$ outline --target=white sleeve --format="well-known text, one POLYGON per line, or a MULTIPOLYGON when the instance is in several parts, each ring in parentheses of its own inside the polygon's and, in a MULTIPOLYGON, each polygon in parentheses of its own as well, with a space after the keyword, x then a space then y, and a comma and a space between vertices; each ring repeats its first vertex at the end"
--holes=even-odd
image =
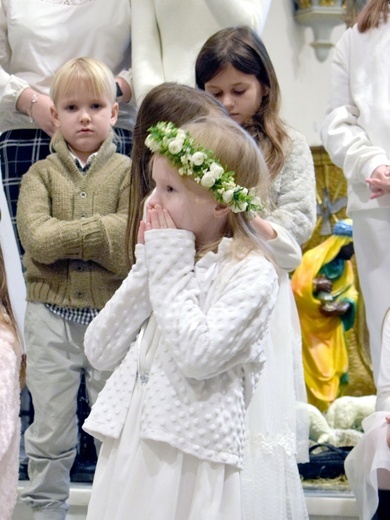
POLYGON ((277 265, 282 269, 286 271, 291 271, 297 268, 300 264, 302 260, 302 250, 300 246, 294 238, 284 227, 272 222, 272 227, 277 234, 277 237, 271 240, 267 241, 267 245, 277 265))
POLYGON ((13 408, 19 404, 14 402, 14 383, 19 373, 18 358, 13 349, 12 345, 9 340, 11 336, 9 332, 2 325, 0 328, 0 419, 0 462, 7 451, 14 435, 16 426, 15 417, 19 413, 13 408))
POLYGON ((345 177, 352 183, 364 183, 366 178, 370 177, 375 168, 383 164, 390 164, 390 160, 383 149, 371 143, 366 132, 358 123, 359 111, 354 102, 351 91, 349 63, 350 33, 351 29, 349 29, 336 47, 331 68, 331 95, 326 116, 321 129, 321 137, 325 148, 333 162, 344 171, 345 177))
POLYGON ((258 32, 261 33, 265 24, 271 2, 271 0, 205 0, 205 2, 209 8, 215 19, 221 27, 227 27, 235 25, 249 25, 258 32))
POLYGON ((153 0, 132 0, 132 31, 133 67, 133 79, 134 93, 138 106, 148 91, 155 86, 165 82, 162 62, 160 37, 157 22, 153 0))
POLYGON ((0 104, 2 112, 11 112, 15 110, 17 100, 22 91, 29 86, 26 81, 14 75, 8 74, 4 68, 5 65, 11 61, 12 53, 8 39, 8 23, 7 14, 8 0, 1 0, 0 3, 0 104))
POLYGON ((122 361, 136 337, 142 325, 151 313, 148 288, 148 275, 144 259, 144 245, 137 244, 135 253, 137 260, 126 279, 88 327, 84 339, 85 353, 91 364, 99 370, 112 370, 122 361))
POLYGON ((268 335, 269 320, 276 299, 277 287, 277 277, 273 266, 260 255, 247 255, 244 260, 231 263, 217 278, 212 288, 202 288, 194 272, 195 247, 192 233, 180 230, 149 230, 145 235, 146 262, 148 267, 150 283, 150 298, 157 323, 177 365, 185 376, 197 379, 211 378, 240 364, 259 361, 263 349, 262 342, 268 335), (205 298, 209 298, 207 306, 203 303, 205 298), (212 296, 206 293, 214 291, 212 296))

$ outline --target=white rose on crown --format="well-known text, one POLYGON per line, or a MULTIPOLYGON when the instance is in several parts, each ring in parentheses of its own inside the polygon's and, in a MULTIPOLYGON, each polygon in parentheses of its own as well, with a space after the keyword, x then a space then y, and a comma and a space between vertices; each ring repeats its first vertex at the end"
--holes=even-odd
POLYGON ((245 211, 248 205, 249 204, 245 201, 243 201, 237 200, 236 202, 235 200, 231 208, 234 213, 237 213, 245 211))
POLYGON ((210 166, 209 170, 206 170, 202 178, 201 183, 204 186, 209 188, 213 186, 218 179, 223 175, 224 171, 224 170, 221 166, 214 162, 210 165, 210 166))
POLYGON ((190 160, 194 165, 198 166, 202 165, 206 157, 206 156, 203 152, 199 151, 197 151, 191 156, 190 160))
POLYGON ((168 149, 170 153, 175 155, 181 152, 181 151, 183 147, 184 141, 180 139, 177 138, 169 142, 168 147, 168 149))
POLYGON ((224 170, 221 165, 218 164, 214 162, 210 165, 210 173, 211 171, 215 178, 216 179, 218 179, 223 175, 224 171, 224 170))
POLYGON ((145 145, 154 153, 158 152, 160 150, 160 146, 151 135, 148 135, 145 141, 145 145))
POLYGON ((223 201, 227 204, 228 204, 232 201, 233 197, 234 191, 235 190, 231 189, 223 192, 222 195, 223 201))
POLYGON ((178 139, 184 142, 187 136, 185 131, 182 129, 178 129, 177 132, 177 136, 176 134, 177 139, 178 139))
POLYGON ((207 171, 203 176, 201 179, 201 185, 207 188, 211 188, 215 183, 215 179, 216 180, 213 174, 209 171, 207 171))

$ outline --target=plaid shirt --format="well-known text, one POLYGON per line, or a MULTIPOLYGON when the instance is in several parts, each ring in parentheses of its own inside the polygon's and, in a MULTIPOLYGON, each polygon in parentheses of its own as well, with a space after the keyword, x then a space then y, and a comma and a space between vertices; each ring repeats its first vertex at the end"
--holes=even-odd
POLYGON ((98 309, 85 308, 63 307, 53 304, 46 304, 46 306, 49 310, 55 314, 60 316, 65 319, 71 321, 84 325, 88 325, 96 317, 99 312, 98 309))

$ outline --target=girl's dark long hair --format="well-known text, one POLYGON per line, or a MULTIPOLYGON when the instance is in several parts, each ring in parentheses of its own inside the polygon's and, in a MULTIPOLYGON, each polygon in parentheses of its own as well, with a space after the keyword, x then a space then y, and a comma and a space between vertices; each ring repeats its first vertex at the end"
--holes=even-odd
POLYGON ((263 89, 263 96, 261 104, 256 114, 243 125, 260 145, 268 166, 272 180, 278 175, 284 164, 285 160, 284 150, 288 137, 286 128, 280 116, 280 90, 275 70, 267 51, 263 43, 255 31, 245 26, 227 28, 217 32, 206 41, 199 53, 196 62, 195 70, 197 87, 204 90, 207 83, 227 66, 231 65, 241 72, 256 76, 263 89))

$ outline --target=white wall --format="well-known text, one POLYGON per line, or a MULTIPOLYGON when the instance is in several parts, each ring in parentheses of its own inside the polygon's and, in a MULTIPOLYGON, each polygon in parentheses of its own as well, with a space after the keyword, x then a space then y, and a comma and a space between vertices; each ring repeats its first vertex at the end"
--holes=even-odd
MULTIPOLYGON (((306 137, 310 146, 321 145, 319 129, 324 116, 329 96, 330 68, 332 51, 323 63, 318 61, 310 44, 313 40, 312 29, 298 24, 293 18, 293 0, 272 0, 271 6, 262 38, 272 59, 279 80, 282 96, 282 113, 285 121, 302 132, 306 137)), ((331 42, 336 43, 347 26, 341 24, 334 28, 331 35, 331 42)))

